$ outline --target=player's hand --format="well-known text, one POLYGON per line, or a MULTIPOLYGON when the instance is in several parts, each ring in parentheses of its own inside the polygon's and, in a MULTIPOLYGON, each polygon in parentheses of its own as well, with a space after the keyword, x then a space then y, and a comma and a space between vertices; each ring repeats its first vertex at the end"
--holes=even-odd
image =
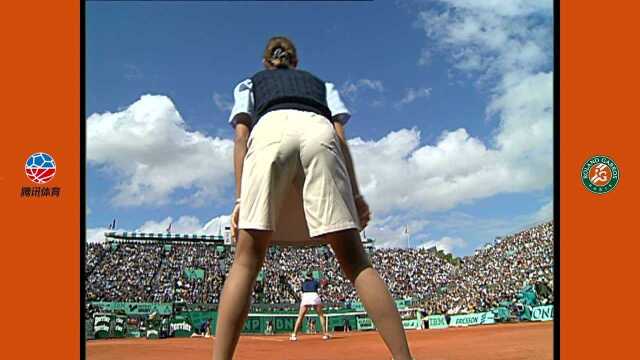
POLYGON ((230 220, 231 229, 231 239, 234 244, 237 242, 238 228, 240 205, 239 203, 236 203, 233 209, 230 220))
POLYGON ((367 203, 362 196, 363 195, 359 195, 355 196, 355 202, 357 211, 362 229, 363 229, 367 226, 369 221, 370 221, 371 215, 369 207, 367 203))

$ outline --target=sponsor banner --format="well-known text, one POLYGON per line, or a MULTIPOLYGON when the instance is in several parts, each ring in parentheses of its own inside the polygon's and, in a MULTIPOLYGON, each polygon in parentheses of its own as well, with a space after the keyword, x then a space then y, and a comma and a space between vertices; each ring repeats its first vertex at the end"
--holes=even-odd
POLYGON ((193 332, 193 326, 189 323, 187 318, 182 316, 177 316, 171 320, 170 327, 170 334, 176 337, 187 337, 191 336, 193 332))
POLYGON ((149 303, 127 302, 92 302, 90 304, 98 307, 105 312, 119 312, 121 311, 128 315, 147 315, 153 312, 155 312, 161 315, 170 315, 172 312, 172 303, 149 303))
MULTIPOLYGON (((293 331, 297 317, 297 314, 291 314, 286 316, 255 316, 249 315, 244 325, 242 332, 245 333, 264 333, 269 325, 273 333, 289 332, 293 331)), ((317 329, 320 329, 319 321, 316 315, 307 315, 302 325, 301 330, 305 333, 307 326, 309 317, 316 318, 317 329)))
POLYGON ((126 333, 126 327, 127 317, 123 316, 116 316, 114 321, 113 324, 112 336, 115 337, 120 338, 125 337, 126 333))
POLYGON ((408 320, 402 320, 402 324, 404 329, 419 329, 420 327, 419 320, 415 319, 412 319, 408 320))
POLYGON ((453 315, 450 320, 449 326, 455 327, 462 326, 466 326, 486 324, 491 324, 495 323, 495 320, 493 312, 484 312, 480 313, 476 313, 460 315, 453 315))
POLYGON ((511 312, 508 307, 502 306, 492 310, 495 316, 495 320, 498 321, 508 321, 511 317, 511 312))
POLYGON ((402 309, 406 309, 410 306, 411 302, 410 300, 404 299, 396 299, 395 302, 397 309, 402 310, 402 309))
POLYGON ((431 329, 437 329, 448 328, 448 323, 447 325, 446 319, 444 315, 432 315, 428 316, 428 328, 431 329))
POLYGON ((110 327, 112 318, 110 315, 101 313, 95 313, 93 320, 93 330, 95 339, 102 339, 110 337, 110 327))
POLYGON ((554 311, 553 305, 548 305, 546 306, 537 306, 532 308, 531 313, 531 321, 553 321, 554 311))
POLYGON ((357 328, 357 320, 355 316, 352 315, 348 316, 332 316, 328 317, 328 324, 327 324, 329 331, 335 331, 335 328, 343 329, 347 327, 352 330, 357 328))
POLYGON ((371 330, 375 329, 375 327, 372 320, 369 318, 358 318, 357 321, 357 329, 360 330, 371 330))
POLYGON ((365 311, 363 304, 359 302, 353 302, 351 306, 351 308, 355 311, 365 311))

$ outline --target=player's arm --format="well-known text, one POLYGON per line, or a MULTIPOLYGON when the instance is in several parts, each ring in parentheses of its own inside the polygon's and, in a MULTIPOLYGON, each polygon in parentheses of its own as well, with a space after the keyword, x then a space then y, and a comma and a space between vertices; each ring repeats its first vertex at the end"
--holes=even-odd
POLYGON ((241 181, 244 158, 247 152, 247 144, 252 125, 253 98, 251 91, 252 85, 250 79, 248 79, 239 83, 234 90, 234 104, 232 108, 229 122, 234 128, 234 168, 236 184, 236 200, 234 208, 232 212, 230 221, 231 229, 231 237, 235 242, 237 231, 241 191, 241 181))
POLYGON ((251 119, 249 115, 245 113, 239 113, 234 118, 235 123, 234 150, 234 167, 236 186, 236 202, 230 218, 231 232, 232 241, 236 241, 238 232, 239 210, 240 204, 239 200, 241 195, 241 182, 244 159, 247 152, 247 144, 250 132, 250 128, 249 124, 251 119))
POLYGON ((240 199, 241 189, 241 183, 243 164, 247 149, 247 144, 250 132, 251 117, 246 113, 242 113, 235 116, 236 125, 235 126, 234 149, 234 167, 236 186, 236 199, 240 199))
POLYGON ((362 228, 366 227, 370 219, 370 211, 368 205, 364 200, 360 192, 356 177, 352 159, 346 138, 344 124, 336 119, 334 119, 333 123, 339 140, 341 149, 344 156, 346 165, 350 180, 360 221, 362 228))
POLYGON ((357 209, 361 227, 363 228, 367 226, 370 216, 369 209, 360 192, 356 176, 350 151, 346 139, 344 126, 349 120, 351 115, 341 99, 338 91, 333 83, 325 83, 327 104, 332 114, 332 122, 339 140, 339 145, 342 151, 350 180, 352 191, 357 209))

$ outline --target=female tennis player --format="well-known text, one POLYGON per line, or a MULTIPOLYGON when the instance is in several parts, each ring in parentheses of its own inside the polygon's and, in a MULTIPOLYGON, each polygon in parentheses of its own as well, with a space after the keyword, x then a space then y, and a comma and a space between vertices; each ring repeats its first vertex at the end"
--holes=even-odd
MULTIPOLYGON (((294 330, 289 339, 293 341, 297 341, 297 334, 304 320, 304 318, 307 312, 311 307, 315 308, 320 320, 324 340, 328 340, 330 337, 325 321, 322 302, 318 292, 320 285, 318 281, 313 278, 312 272, 307 272, 305 280, 302 283, 302 289, 301 302, 297 319, 294 328, 294 330)), ((315 322, 309 324, 315 327, 315 322)))
POLYGON ((231 217, 231 234, 236 244, 235 258, 226 280, 221 296, 214 353, 214 360, 231 360, 249 309, 252 290, 270 244, 291 245, 330 244, 345 274, 354 285, 367 311, 395 360, 410 360, 411 356, 399 314, 385 284, 373 268, 363 248, 359 233, 367 224, 370 218, 369 208, 359 190, 346 140, 345 127, 350 115, 333 84, 324 82, 309 72, 297 69, 298 59, 294 44, 286 37, 274 37, 268 41, 263 58, 264 69, 238 84, 234 91, 234 104, 229 121, 235 130, 234 163, 236 186, 236 201, 231 217))

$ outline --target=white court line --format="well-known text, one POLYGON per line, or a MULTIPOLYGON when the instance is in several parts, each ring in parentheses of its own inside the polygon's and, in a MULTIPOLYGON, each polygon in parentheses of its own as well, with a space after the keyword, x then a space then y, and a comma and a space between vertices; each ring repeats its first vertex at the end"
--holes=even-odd
POLYGON ((255 340, 268 341, 277 342, 281 342, 288 341, 287 339, 281 338, 275 338, 267 336, 241 336, 247 339, 255 340))

